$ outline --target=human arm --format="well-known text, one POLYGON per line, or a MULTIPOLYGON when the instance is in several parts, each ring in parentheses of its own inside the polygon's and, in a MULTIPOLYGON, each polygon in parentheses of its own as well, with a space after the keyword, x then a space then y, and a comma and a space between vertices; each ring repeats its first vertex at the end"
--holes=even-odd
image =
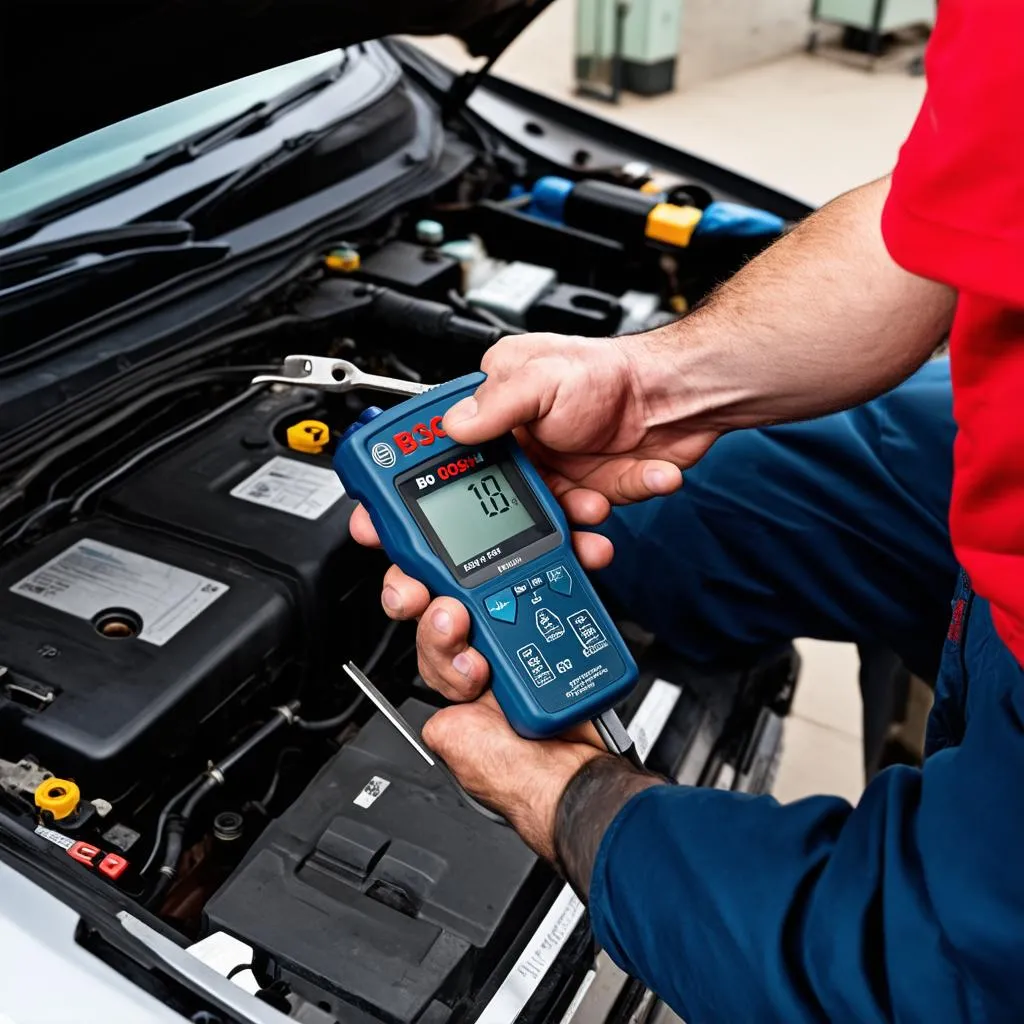
MULTIPOLYGON (((474 397, 449 412, 445 425, 457 440, 472 444, 519 426, 521 440, 578 528, 598 524, 613 504, 670 493, 681 484, 680 471, 695 462, 721 432, 743 426, 809 417, 849 405, 889 389, 927 358, 950 323, 953 306, 952 290, 902 271, 887 254, 878 224, 890 181, 886 177, 844 195, 811 216, 719 288, 704 305, 680 322, 641 336, 602 340, 535 335, 504 340, 486 354, 483 366, 490 376, 474 397), (478 414, 466 420, 467 405, 478 414)), ((451 699, 471 699, 485 687, 490 669, 468 642, 469 616, 457 602, 442 597, 431 604, 426 589, 393 566, 386 575, 383 600, 389 616, 420 619, 418 636, 423 677, 451 699)), ((584 531, 574 537, 581 562, 591 570, 607 564, 613 554, 607 539, 584 531)), ((363 509, 352 517, 352 534, 363 543, 377 544, 376 535, 363 509)))

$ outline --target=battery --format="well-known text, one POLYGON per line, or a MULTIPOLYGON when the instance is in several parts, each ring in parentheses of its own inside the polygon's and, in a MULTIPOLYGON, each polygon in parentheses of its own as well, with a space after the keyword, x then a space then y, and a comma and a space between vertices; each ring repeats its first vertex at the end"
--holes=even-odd
POLYGON ((217 727, 243 694, 273 680, 288 656, 289 637, 295 630, 296 611, 286 585, 241 560, 98 518, 60 530, 0 568, 0 746, 8 757, 32 756, 56 774, 72 777, 93 794, 137 778, 142 768, 190 749, 197 737, 217 727))
MULTIPOLYGON (((493 989, 508 951, 559 887, 557 880, 511 829, 485 819, 464 803, 443 772, 430 768, 385 719, 377 715, 327 764, 294 803, 263 832, 238 869, 205 907, 205 934, 224 930, 256 948, 256 966, 339 1020, 350 1021, 384 1020, 392 1024, 443 1024, 467 1019, 467 1008, 485 991, 493 989)), ((401 712, 417 731, 436 709, 414 698, 402 703, 401 712)))

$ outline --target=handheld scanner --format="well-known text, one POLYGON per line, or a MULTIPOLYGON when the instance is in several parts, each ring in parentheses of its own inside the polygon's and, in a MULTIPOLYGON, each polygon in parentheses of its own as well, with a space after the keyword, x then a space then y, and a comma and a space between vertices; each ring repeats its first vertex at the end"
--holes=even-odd
POLYGON ((460 446, 445 434, 441 420, 450 407, 476 390, 486 376, 478 372, 456 379, 385 410, 368 408, 343 436, 333 463, 345 489, 366 507, 387 555, 409 575, 423 582, 433 595, 448 595, 465 604, 471 617, 471 642, 490 662, 494 694, 515 731, 526 738, 547 738, 607 711, 628 693, 638 678, 636 664, 573 553, 567 521, 560 507, 511 434, 478 446, 460 446))

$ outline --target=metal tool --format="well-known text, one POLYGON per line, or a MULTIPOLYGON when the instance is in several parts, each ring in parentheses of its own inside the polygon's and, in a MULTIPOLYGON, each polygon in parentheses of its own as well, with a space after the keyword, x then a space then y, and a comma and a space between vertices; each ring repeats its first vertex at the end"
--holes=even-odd
POLYGON ((326 391, 340 393, 355 389, 368 389, 408 397, 422 394, 436 386, 407 380, 366 373, 350 361, 320 356, 300 355, 286 355, 280 374, 262 374, 252 379, 253 384, 277 383, 313 387, 326 391))
POLYGON ((444 762, 429 751, 411 725, 398 710, 351 660, 343 666, 344 671, 356 684, 377 709, 430 767, 440 769, 466 805, 491 821, 504 826, 510 825, 504 818, 475 799, 464 789, 444 762))

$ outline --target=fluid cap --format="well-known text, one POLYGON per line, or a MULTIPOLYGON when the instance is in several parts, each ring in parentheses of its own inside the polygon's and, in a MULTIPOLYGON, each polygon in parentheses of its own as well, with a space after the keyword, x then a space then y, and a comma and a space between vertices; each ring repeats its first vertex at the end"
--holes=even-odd
POLYGON ((55 777, 43 781, 37 788, 35 792, 35 804, 42 811, 48 812, 56 820, 61 820, 74 813, 80 803, 80 794, 79 787, 72 781, 55 777))
POLYGON ((415 234, 417 239, 421 244, 428 245, 440 245, 444 240, 444 227, 438 222, 431 219, 423 219, 418 221, 415 227, 415 234))
POLYGON ((331 251, 326 257, 325 264, 329 269, 340 272, 349 273, 359 270, 361 265, 361 258, 359 252, 353 248, 343 247, 331 251))
POLYGON ((330 439, 330 430, 323 422, 315 420, 303 420, 287 428, 286 435, 287 442, 290 449, 308 454, 320 454, 330 439))
POLYGON ((341 439, 342 443, 355 432, 375 418, 383 413, 383 409, 376 406, 370 406, 365 409, 349 427, 343 432, 341 439))

